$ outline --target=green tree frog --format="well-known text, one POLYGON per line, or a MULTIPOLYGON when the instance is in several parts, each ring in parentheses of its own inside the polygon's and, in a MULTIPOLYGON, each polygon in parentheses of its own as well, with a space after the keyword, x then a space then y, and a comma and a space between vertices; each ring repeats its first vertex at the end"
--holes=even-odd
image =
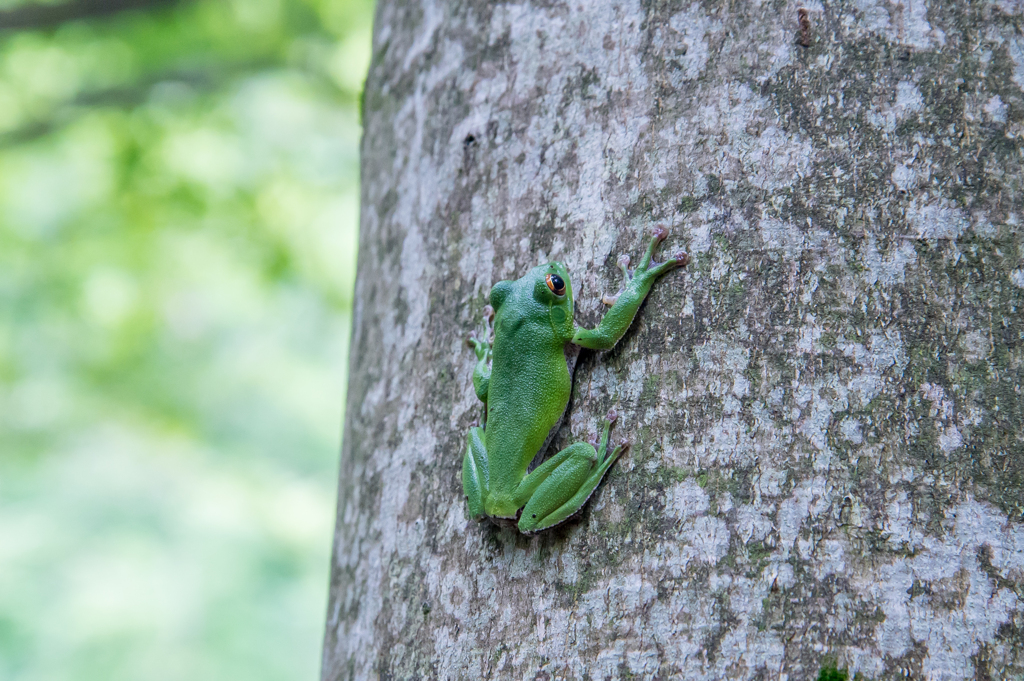
POLYGON ((625 333, 656 280, 670 270, 687 265, 688 256, 681 251, 661 264, 651 261, 657 247, 668 234, 663 226, 652 228, 650 244, 634 273, 629 271, 629 256, 620 256, 618 263, 626 278, 625 288, 616 297, 602 299, 611 307, 595 329, 579 328, 574 321, 574 302, 570 275, 560 261, 535 267, 519 280, 498 282, 490 291, 490 304, 485 310, 489 331, 482 340, 471 334, 469 343, 478 358, 473 377, 474 390, 484 405, 484 423, 469 430, 462 471, 463 488, 473 519, 488 518, 497 523, 516 523, 520 533, 533 534, 553 527, 577 515, 627 444, 621 440, 609 453, 609 433, 617 414, 612 410, 604 420, 600 443, 579 442, 568 446, 528 473, 531 462, 547 445, 560 424, 569 401, 572 381, 571 373, 579 347, 597 350, 610 350, 625 333))

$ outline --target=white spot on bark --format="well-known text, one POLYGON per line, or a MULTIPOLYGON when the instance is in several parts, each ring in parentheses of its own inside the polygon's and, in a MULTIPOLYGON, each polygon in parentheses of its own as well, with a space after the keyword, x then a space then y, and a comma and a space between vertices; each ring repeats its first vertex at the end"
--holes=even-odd
POLYGON ((950 201, 942 197, 929 201, 927 197, 918 197, 907 207, 906 216, 908 223, 919 238, 936 239, 956 239, 969 227, 969 221, 966 215, 950 201))
POLYGON ((673 41, 666 37, 662 39, 663 46, 659 46, 656 38, 655 46, 673 50, 672 58, 682 66, 683 76, 680 80, 673 71, 673 85, 679 87, 683 82, 697 78, 705 68, 709 55, 707 34, 721 29, 720 22, 710 20, 698 3, 694 2, 686 9, 673 15, 669 21, 669 27, 680 37, 673 41))
POLYGON ((898 120, 901 120, 912 114, 918 113, 923 109, 924 103, 922 95, 915 83, 908 81, 900 81, 897 85, 896 98, 893 107, 894 112, 898 120))
POLYGON ((979 331, 970 331, 961 337, 960 344, 964 351, 964 355, 966 360, 971 363, 976 363, 987 356, 991 348, 991 344, 989 336, 979 331))
POLYGON ((944 32, 940 29, 932 27, 928 20, 928 4, 923 0, 905 0, 899 4, 902 10, 902 18, 904 26, 904 42, 918 49, 930 49, 944 46, 946 41, 944 32))
POLYGON ((1007 47, 1008 53, 1014 65, 1012 76, 1013 81, 1024 91, 1024 37, 1016 35, 1007 41, 1007 47))
POLYGON ((840 425, 840 430, 846 440, 854 444, 859 444, 863 442, 863 438, 861 430, 862 426, 861 422, 856 418, 850 417, 843 420, 840 425))
POLYGON ((917 174, 914 170, 902 164, 898 164, 893 171, 891 175, 891 180, 896 187, 902 191, 908 191, 916 186, 917 174))
POLYGON ((692 558, 713 565, 723 558, 729 550, 729 532, 725 522, 718 518, 703 516, 694 519, 684 525, 682 537, 689 545, 684 551, 684 564, 692 558))
POLYGON ((1005 124, 1007 120, 1007 115, 1008 107, 1002 100, 999 95, 995 95, 988 100, 983 109, 991 121, 1001 124, 1005 124))
POLYGON ((787 471, 765 467, 753 481, 754 490, 759 503, 761 497, 766 497, 771 498, 779 496, 786 482, 788 475, 787 471))
POLYGON ((885 288, 904 281, 907 266, 915 264, 917 259, 916 251, 911 243, 904 241, 884 254, 878 250, 877 240, 873 234, 867 234, 861 255, 861 262, 867 269, 863 276, 866 284, 870 286, 877 284, 885 288))
POLYGON ((709 507, 709 497, 699 485, 692 479, 688 479, 669 488, 666 492, 666 513, 680 519, 686 519, 706 512, 709 507))
POLYGON ((770 532, 773 526, 771 519, 768 515, 774 510, 770 507, 761 510, 760 503, 751 505, 744 505, 737 509, 737 516, 736 527, 737 533, 742 542, 746 543, 752 540, 763 540, 770 532))
POLYGON ((804 249, 818 247, 822 239, 823 235, 816 230, 809 233, 792 223, 769 217, 762 217, 758 224, 762 240, 766 248, 782 250, 786 256, 793 257, 798 256, 804 249))
POLYGON ((1010 278, 1013 284, 1020 288, 1024 288, 1024 269, 1018 269, 1010 272, 1010 278))

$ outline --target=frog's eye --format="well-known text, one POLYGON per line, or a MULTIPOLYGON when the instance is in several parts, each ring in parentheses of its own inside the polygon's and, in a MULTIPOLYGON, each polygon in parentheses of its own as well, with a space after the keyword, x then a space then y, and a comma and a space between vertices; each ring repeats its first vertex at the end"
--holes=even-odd
POLYGON ((546 283, 549 289, 555 294, 560 296, 565 294, 565 282, 556 274, 547 274, 546 279, 546 283))

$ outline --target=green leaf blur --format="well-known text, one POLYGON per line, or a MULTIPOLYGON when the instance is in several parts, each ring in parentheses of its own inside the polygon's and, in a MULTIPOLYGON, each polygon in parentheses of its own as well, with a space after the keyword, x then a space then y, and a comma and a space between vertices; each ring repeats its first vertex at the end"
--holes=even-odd
POLYGON ((76 0, 39 4, 0 0, 0 34, 0 680, 314 679, 318 675, 327 587, 357 236, 359 98, 369 58, 372 2, 365 0, 227 0, 103 2, 76 0))

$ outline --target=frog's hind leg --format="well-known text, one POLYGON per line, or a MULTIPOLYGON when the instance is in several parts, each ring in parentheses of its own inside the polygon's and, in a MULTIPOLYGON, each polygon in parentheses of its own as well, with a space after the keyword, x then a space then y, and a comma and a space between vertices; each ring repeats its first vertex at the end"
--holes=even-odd
POLYGON ((526 534, 532 534, 552 527, 570 518, 581 510, 608 470, 624 449, 624 444, 617 445, 609 454, 608 449, 610 428, 617 415, 612 410, 605 421, 601 440, 597 450, 591 443, 576 443, 563 450, 539 467, 524 480, 524 492, 533 489, 520 517, 519 530, 526 534), (529 480, 539 473, 542 475, 536 480, 529 480))
POLYGON ((467 446, 463 462, 462 475, 464 493, 467 498, 470 515, 474 520, 479 520, 485 517, 484 500, 487 495, 489 487, 489 468, 483 428, 473 426, 467 436, 467 446))

